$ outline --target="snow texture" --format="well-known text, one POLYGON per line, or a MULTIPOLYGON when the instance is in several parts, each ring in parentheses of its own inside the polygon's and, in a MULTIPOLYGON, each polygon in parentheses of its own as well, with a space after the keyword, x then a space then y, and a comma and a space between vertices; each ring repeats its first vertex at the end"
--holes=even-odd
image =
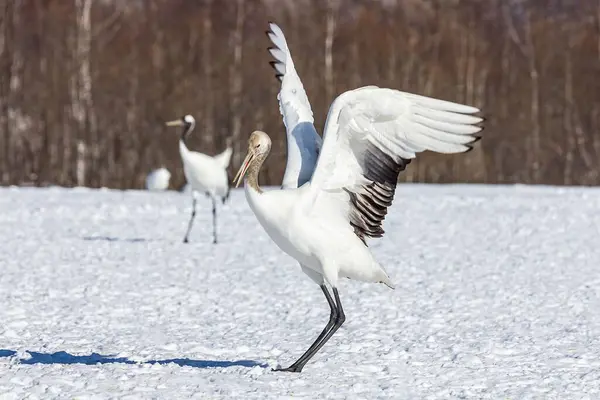
POLYGON ((190 244, 180 243, 189 215, 189 195, 175 192, 13 188, 0 189, 0 399, 106 398, 309 399, 321 398, 418 399, 474 398, 479 399, 594 399, 600 397, 600 189, 513 186, 401 185, 385 223, 386 237, 371 243, 371 249, 390 274, 397 288, 343 280, 340 292, 348 320, 301 374, 271 372, 271 367, 289 365, 310 345, 327 321, 330 312, 319 288, 302 274, 296 262, 278 250, 255 220, 240 190, 233 191, 230 203, 221 208, 219 227, 222 243, 211 245, 209 201, 202 197, 190 244))

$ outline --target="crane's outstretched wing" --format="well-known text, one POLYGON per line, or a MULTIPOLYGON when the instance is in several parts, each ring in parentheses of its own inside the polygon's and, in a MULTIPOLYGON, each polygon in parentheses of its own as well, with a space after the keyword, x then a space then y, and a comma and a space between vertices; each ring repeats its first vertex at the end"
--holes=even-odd
POLYGON ((283 182, 283 188, 293 188, 301 186, 310 180, 316 164, 322 141, 315 128, 313 115, 309 101, 301 81, 296 71, 283 31, 275 23, 269 23, 270 30, 266 32, 274 46, 267 49, 276 60, 270 62, 276 72, 276 77, 281 83, 281 88, 277 97, 287 134, 288 156, 283 182))
POLYGON ((382 222, 393 199, 399 174, 417 153, 428 150, 440 153, 461 153, 472 149, 471 144, 480 139, 475 134, 483 128, 477 125, 483 118, 467 115, 478 112, 477 108, 389 89, 369 86, 342 93, 331 105, 325 127, 323 147, 311 181, 310 190, 312 201, 318 201, 319 196, 335 196, 342 199, 347 207, 343 211, 356 234, 364 241, 364 237, 379 237, 383 236, 382 222))

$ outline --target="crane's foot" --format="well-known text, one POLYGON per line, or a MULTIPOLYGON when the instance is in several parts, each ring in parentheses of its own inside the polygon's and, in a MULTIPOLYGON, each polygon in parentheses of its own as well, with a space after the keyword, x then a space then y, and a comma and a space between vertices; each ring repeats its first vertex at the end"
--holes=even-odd
POLYGON ((302 371, 302 367, 296 367, 292 365, 292 366, 285 368, 278 368, 272 369, 272 371, 277 372, 294 372, 299 373, 302 371))
POLYGON ((214 239, 213 242, 213 244, 217 244, 218 243, 216 239, 214 239))
POLYGON ((189 243, 189 241, 187 237, 185 239, 184 237, 183 243, 189 243))

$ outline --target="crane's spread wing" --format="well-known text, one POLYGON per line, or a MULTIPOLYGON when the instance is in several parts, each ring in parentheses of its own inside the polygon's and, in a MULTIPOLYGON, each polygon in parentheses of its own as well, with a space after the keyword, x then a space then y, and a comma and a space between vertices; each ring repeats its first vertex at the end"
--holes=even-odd
POLYGON ((343 93, 331 105, 325 126, 323 147, 311 181, 312 200, 317 202, 320 195, 342 196, 346 205, 347 219, 363 242, 365 237, 379 237, 383 236, 382 222, 393 199, 399 174, 417 153, 427 150, 443 153, 455 153, 466 152, 472 148, 471 144, 480 139, 475 134, 483 128, 475 125, 483 120, 479 117, 464 115, 479 112, 477 108, 389 89, 368 86, 343 93))
POLYGON ((288 145, 288 158, 283 183, 283 187, 298 187, 309 181, 317 161, 322 141, 315 128, 313 114, 309 101, 301 81, 296 71, 283 31, 275 23, 269 23, 270 30, 266 32, 274 46, 268 49, 275 60, 270 62, 276 72, 276 77, 281 83, 281 88, 278 97, 280 112, 283 117, 283 121, 286 128, 288 145))

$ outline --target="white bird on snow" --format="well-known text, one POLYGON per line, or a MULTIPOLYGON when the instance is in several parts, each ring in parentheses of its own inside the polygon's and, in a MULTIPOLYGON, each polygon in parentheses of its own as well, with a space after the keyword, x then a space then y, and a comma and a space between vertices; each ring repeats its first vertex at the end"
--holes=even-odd
MULTIPOLYGON (((343 324, 345 317, 338 291, 339 278, 344 277, 361 281, 383 283, 393 289, 393 285, 385 269, 374 259, 366 244, 366 238, 375 238, 383 236, 382 222, 393 199, 399 174, 418 153, 427 150, 443 153, 460 153, 472 149, 471 144, 478 140, 481 118, 469 115, 478 112, 477 108, 389 89, 368 86, 345 92, 337 97, 330 107, 325 126, 324 139, 312 177, 301 187, 263 192, 258 183, 258 174, 272 147, 269 135, 259 130, 250 135, 248 153, 234 179, 237 188, 244 178, 247 201, 263 228, 280 249, 298 261, 304 271, 323 291, 331 311, 329 321, 321 333, 305 353, 289 367, 277 371, 300 372, 307 363, 343 324), (332 287, 333 299, 329 292, 326 283, 332 287)), ((271 54, 278 60, 274 65, 282 80, 282 90, 279 97, 281 110, 285 120, 308 110, 311 120, 312 116, 302 85, 293 70, 293 64, 282 33, 273 24, 269 36, 279 49, 271 49, 271 54), (290 94, 296 96, 296 102, 293 96, 285 97, 288 76, 292 78, 290 94)), ((286 121, 286 129, 290 134, 290 127, 286 121)))
POLYGON ((147 190, 154 191, 162 191, 167 189, 169 185, 171 174, 168 169, 162 167, 152 171, 147 175, 146 180, 146 186, 147 190))
POLYGON ((223 152, 212 157, 201 153, 189 150, 186 144, 186 140, 195 126, 195 119, 190 115, 186 115, 178 120, 171 121, 166 123, 167 126, 179 126, 183 127, 179 143, 179 148, 180 154, 183 164, 184 174, 188 183, 191 187, 193 200, 192 211, 184 239, 184 243, 188 243, 190 233, 196 213, 197 193, 205 193, 212 201, 213 231, 213 243, 217 243, 217 216, 216 203, 218 198, 221 198, 223 205, 229 196, 230 188, 227 170, 232 154, 231 139, 227 137, 227 148, 223 152))

